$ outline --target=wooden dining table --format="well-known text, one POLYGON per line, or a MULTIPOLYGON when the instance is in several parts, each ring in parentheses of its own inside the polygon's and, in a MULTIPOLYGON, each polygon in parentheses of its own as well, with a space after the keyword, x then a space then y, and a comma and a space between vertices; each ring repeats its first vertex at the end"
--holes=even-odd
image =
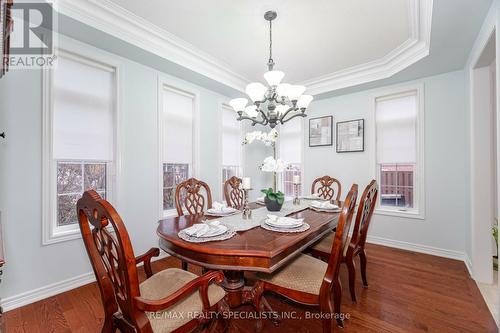
MULTIPOLYGON (((258 226, 252 229, 238 233, 228 240, 199 243, 188 242, 178 237, 178 232, 206 219, 213 219, 213 217, 198 215, 182 216, 160 220, 157 230, 160 248, 169 254, 187 262, 212 270, 222 270, 225 277, 222 286, 227 293, 227 303, 232 309, 246 303, 256 304, 254 299, 255 291, 252 286, 245 286, 245 272, 259 272, 272 273, 288 263, 310 246, 332 231, 338 223, 339 213, 320 212, 307 208, 301 211, 288 215, 295 218, 301 218, 311 226, 308 230, 296 233, 286 233, 270 231, 258 226)), ((254 209, 262 206, 253 203, 250 208, 254 209)), ((240 223, 249 223, 242 219, 240 223)), ((340 206, 341 202, 333 202, 340 206)))

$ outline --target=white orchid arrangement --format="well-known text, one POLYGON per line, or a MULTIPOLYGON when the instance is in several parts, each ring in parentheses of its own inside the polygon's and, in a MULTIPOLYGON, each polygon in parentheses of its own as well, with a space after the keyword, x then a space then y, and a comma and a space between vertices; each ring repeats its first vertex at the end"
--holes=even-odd
POLYGON ((260 141, 262 141, 266 146, 270 146, 274 144, 277 140, 278 136, 278 133, 276 129, 273 129, 268 133, 260 131, 255 131, 247 133, 243 142, 243 144, 250 144, 254 142, 255 140, 260 141))
POLYGON ((264 172, 269 172, 280 173, 287 169, 287 165, 284 161, 280 159, 276 159, 272 156, 269 156, 265 158, 263 163, 260 167, 260 169, 264 172))

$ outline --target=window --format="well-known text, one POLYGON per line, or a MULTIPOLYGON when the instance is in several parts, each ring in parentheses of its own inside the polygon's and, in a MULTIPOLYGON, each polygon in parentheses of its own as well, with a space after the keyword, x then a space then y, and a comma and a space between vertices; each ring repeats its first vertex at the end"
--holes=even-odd
POLYGON ((222 107, 222 190, 221 195, 224 199, 224 183, 230 178, 234 176, 241 177, 242 175, 242 133, 241 122, 237 120, 237 116, 233 109, 228 106, 224 105, 222 107))
POLYGON ((279 152, 278 156, 285 162, 289 164, 289 168, 280 175, 280 182, 281 190, 285 195, 290 197, 294 196, 293 177, 295 175, 300 175, 302 179, 302 157, 303 135, 303 123, 302 118, 298 117, 280 126, 279 130, 278 145, 279 143, 278 152, 279 152))
POLYGON ((419 105, 419 89, 375 98, 376 146, 376 169, 380 188, 379 197, 379 210, 408 214, 421 215, 423 211, 423 200, 420 196, 423 192, 422 172, 420 152, 421 133, 419 105))
POLYGON ((177 185, 193 175, 194 114, 195 106, 195 95, 189 93, 166 85, 162 83, 161 96, 162 101, 161 108, 161 150, 162 186, 162 205, 163 215, 169 214, 175 207, 175 190, 177 185))
POLYGON ((105 199, 112 201, 115 147, 116 69, 97 61, 60 50, 57 66, 45 78, 46 104, 44 134, 46 146, 44 144, 44 188, 47 194, 44 204, 44 244, 75 238, 80 236, 76 211, 76 203, 86 189, 94 189, 105 199))

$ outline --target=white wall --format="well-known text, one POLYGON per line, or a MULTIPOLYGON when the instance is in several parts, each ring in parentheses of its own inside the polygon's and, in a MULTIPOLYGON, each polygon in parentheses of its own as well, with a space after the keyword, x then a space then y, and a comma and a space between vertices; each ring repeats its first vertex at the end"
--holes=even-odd
MULTIPOLYGON (((16 301, 28 302, 35 297, 45 297, 46 288, 33 293, 36 289, 56 283, 55 289, 70 285, 75 277, 81 277, 80 281, 93 277, 93 274, 80 276, 92 271, 81 239, 45 246, 41 246, 42 209, 41 205, 42 117, 42 78, 40 70, 13 70, 0 81, 0 129, 6 132, 7 140, 0 140, 0 207, 7 260, 1 285, 0 295, 7 310, 13 306, 22 305, 16 301), (70 284, 59 284, 65 281, 70 284)), ((220 198, 219 175, 220 171, 218 158, 217 131, 220 122, 218 108, 227 98, 218 94, 118 56, 112 55, 121 65, 120 79, 119 138, 121 169, 118 180, 118 195, 116 206, 127 226, 137 256, 157 243, 156 229, 158 218, 158 175, 157 90, 158 74, 165 76, 171 80, 181 82, 199 93, 200 99, 200 167, 199 177, 210 184, 215 198, 220 198)), ((90 46, 73 41, 78 46, 97 53, 103 52, 90 46)), ((59 45, 65 47, 64 40, 59 45)))
MULTIPOLYGON (((462 259, 465 249, 464 234, 467 216, 466 211, 468 204, 467 188, 468 184, 467 119, 467 109, 465 103, 465 75, 463 71, 457 71, 410 82, 401 85, 420 83, 424 84, 425 98, 425 189, 426 211, 424 220, 378 215, 374 216, 369 235, 377 241, 396 246, 414 249, 462 259)), ((337 154, 334 147, 308 147, 307 140, 304 152, 305 168, 305 184, 311 184, 314 178, 328 174, 339 179, 343 187, 343 198, 353 182, 358 184, 362 190, 368 184, 373 175, 370 157, 374 148, 372 137, 373 126, 369 112, 373 109, 371 99, 376 89, 312 102, 308 112, 310 118, 332 114, 335 122, 361 118, 365 119, 365 152, 337 154)), ((308 138, 308 126, 306 125, 305 137, 308 138)))

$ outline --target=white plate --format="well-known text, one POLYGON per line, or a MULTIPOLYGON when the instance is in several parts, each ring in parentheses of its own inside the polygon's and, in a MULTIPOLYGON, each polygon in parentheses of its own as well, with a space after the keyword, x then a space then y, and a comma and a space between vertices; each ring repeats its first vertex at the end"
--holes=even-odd
POLYGON ((325 199, 321 197, 311 196, 313 195, 310 195, 306 196, 301 197, 301 199, 308 200, 327 201, 329 200, 327 199, 325 199))
POLYGON ((265 223, 273 227, 278 228, 290 229, 297 228, 303 225, 304 222, 303 221, 299 221, 295 223, 291 224, 276 223, 266 218, 265 223))
POLYGON ((205 214, 205 215, 218 216, 223 216, 235 214, 238 210, 234 208, 230 207, 229 207, 225 209, 225 211, 216 210, 212 208, 208 209, 207 210, 205 214))
POLYGON ((220 225, 216 227, 211 227, 209 231, 203 235, 198 237, 199 238, 204 238, 215 237, 223 234, 227 232, 228 230, 228 228, 227 227, 223 225, 220 225))

